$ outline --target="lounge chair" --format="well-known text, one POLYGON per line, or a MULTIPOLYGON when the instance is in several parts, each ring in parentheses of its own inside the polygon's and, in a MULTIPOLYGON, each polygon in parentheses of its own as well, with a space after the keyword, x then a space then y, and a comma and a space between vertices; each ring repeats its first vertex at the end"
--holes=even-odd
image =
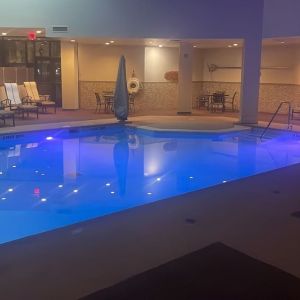
POLYGON ((4 83, 6 94, 6 98, 9 102, 9 106, 11 111, 22 114, 23 119, 25 115, 26 112, 28 117, 30 113, 35 113, 38 119, 38 108, 36 105, 30 104, 28 103, 28 99, 21 99, 19 92, 18 87, 16 83, 4 83))
POLYGON ((13 126, 15 126, 15 115, 14 111, 11 111, 10 108, 10 100, 7 99, 4 87, 1 86, 0 89, 0 119, 3 120, 5 126, 6 124, 6 119, 12 119, 13 126))
POLYGON ((49 107, 53 107, 54 109, 55 114, 56 112, 56 105, 55 101, 49 100, 49 95, 39 95, 37 87, 36 82, 32 81, 33 82, 24 82, 24 86, 26 91, 27 96, 29 99, 30 103, 38 105, 42 110, 43 112, 47 112, 47 108, 49 107))

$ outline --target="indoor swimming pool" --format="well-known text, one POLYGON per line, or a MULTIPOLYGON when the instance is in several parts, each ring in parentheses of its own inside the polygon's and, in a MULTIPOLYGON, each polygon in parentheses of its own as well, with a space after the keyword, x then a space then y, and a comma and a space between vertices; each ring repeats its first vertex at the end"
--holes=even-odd
POLYGON ((14 135, 0 136, 0 244, 51 230, 171 197, 217 185, 300 162, 300 139, 287 134, 277 134, 271 139, 260 140, 254 133, 248 131, 225 133, 199 133, 159 132, 125 126, 109 126, 87 127, 25 133, 14 135))

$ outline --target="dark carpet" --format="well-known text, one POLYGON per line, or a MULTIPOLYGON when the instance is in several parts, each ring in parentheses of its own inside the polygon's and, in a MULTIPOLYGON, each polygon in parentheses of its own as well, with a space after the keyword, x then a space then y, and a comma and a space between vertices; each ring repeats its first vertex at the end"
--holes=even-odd
POLYGON ((149 300, 163 300, 167 299, 178 300, 176 299, 185 300, 195 299, 204 300, 240 300, 244 299, 259 300, 279 300, 300 299, 300 279, 293 276, 279 269, 244 254, 221 243, 216 243, 200 250, 135 276, 113 286, 99 291, 81 299, 84 300, 149 300))

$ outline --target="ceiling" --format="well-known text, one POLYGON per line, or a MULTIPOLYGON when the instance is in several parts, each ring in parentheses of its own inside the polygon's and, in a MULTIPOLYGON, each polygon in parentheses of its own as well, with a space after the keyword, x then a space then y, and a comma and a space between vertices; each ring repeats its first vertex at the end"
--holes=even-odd
MULTIPOLYGON (((168 39, 157 39, 153 38, 141 39, 132 39, 102 38, 91 38, 83 37, 81 38, 77 38, 72 41, 82 44, 90 44, 105 45, 105 43, 111 43, 108 45, 121 46, 157 46, 161 45, 163 47, 179 47, 180 42, 188 42, 192 44, 195 48, 205 49, 210 48, 218 48, 239 47, 243 46, 243 39, 201 39, 203 40, 191 39, 178 40, 168 39), (113 43, 109 42, 113 41, 113 43), (238 44, 234 46, 234 44, 238 44)), ((37 37, 45 37, 46 31, 44 28, 16 28, 0 27, 0 37, 6 38, 21 37, 27 38, 29 32, 36 32, 37 37)), ((272 38, 264 39, 262 43, 264 47, 265 46, 277 46, 300 45, 300 37, 287 37, 283 38, 272 38)), ((66 38, 61 38, 61 40, 69 41, 72 40, 72 37, 66 38)))
POLYGON ((0 27, 0 36, 9 38, 10 37, 27 37, 29 32, 35 32, 40 31, 40 33, 36 33, 38 38, 38 36, 43 37, 45 37, 45 29, 41 28, 16 28, 0 27))

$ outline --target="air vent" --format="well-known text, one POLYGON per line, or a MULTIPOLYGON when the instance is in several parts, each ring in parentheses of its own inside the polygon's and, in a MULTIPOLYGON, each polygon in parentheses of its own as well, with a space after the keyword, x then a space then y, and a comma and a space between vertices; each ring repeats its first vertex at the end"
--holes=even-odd
POLYGON ((53 26, 52 29, 53 32, 68 32, 68 26, 53 26))

